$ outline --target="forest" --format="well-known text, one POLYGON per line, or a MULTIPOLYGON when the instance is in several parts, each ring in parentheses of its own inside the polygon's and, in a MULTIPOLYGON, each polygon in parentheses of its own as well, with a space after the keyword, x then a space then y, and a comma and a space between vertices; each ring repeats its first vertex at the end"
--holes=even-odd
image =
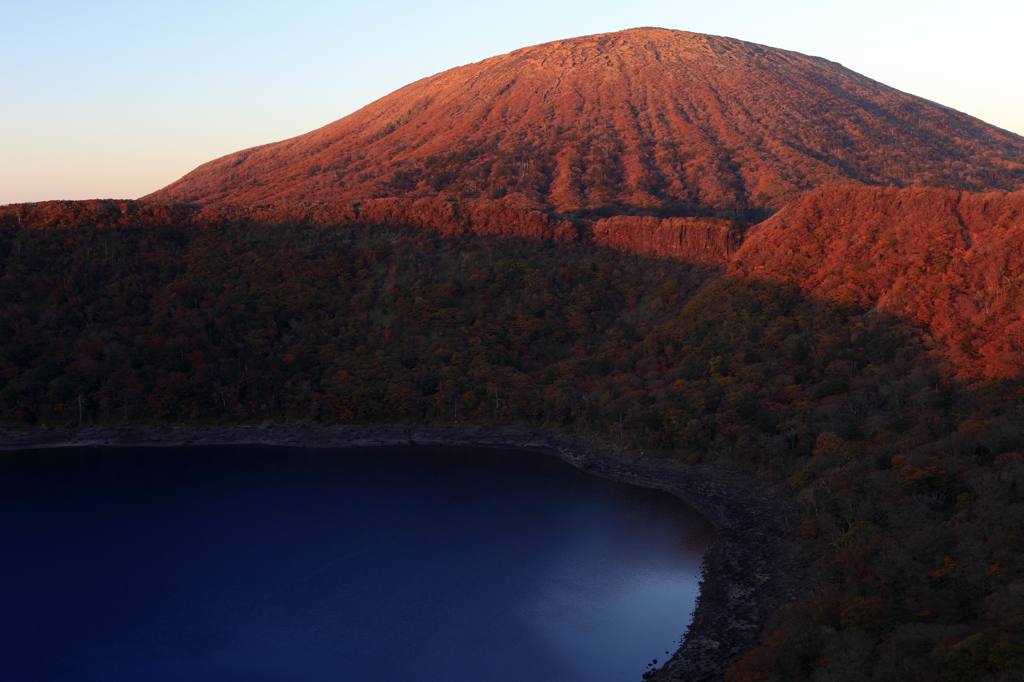
POLYGON ((512 237, 442 234, 396 227, 232 223, 204 226, 170 224, 34 228, 0 226, 0 425, 6 428, 138 424, 529 424, 682 460, 713 463, 780 483, 802 510, 799 531, 814 559, 805 596, 773 617, 757 646, 727 671, 727 680, 1020 680, 1024 666, 1024 382, 957 380, 917 327, 893 315, 809 297, 795 287, 729 275, 712 265, 660 260, 584 244, 528 241, 512 237))

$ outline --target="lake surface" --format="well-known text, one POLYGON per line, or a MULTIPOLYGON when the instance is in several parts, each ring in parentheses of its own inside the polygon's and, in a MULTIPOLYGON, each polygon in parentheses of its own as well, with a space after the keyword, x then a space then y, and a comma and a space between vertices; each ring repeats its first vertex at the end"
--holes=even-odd
POLYGON ((92 448, 0 454, 0 680, 103 682, 424 680, 567 681, 638 680, 652 659, 667 660, 689 623, 698 588, 700 562, 712 531, 702 519, 672 497, 587 476, 549 456, 524 451, 418 448, 323 451, 242 446, 214 448, 92 448))

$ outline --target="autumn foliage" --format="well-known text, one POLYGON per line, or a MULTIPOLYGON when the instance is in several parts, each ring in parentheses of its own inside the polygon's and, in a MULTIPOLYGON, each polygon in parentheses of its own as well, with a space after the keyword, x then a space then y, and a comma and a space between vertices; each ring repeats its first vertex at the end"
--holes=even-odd
POLYGON ((796 285, 807 295, 898 315, 923 328, 941 366, 962 379, 1018 377, 1024 375, 1024 193, 970 193, 937 189, 900 189, 842 185, 819 188, 799 197, 765 221, 753 225, 716 218, 628 216, 570 220, 516 204, 510 200, 388 199, 303 205, 224 206, 166 205, 127 201, 48 202, 0 207, 0 225, 30 228, 90 226, 169 225, 208 227, 235 225, 359 225, 419 227, 450 236, 467 235, 512 236, 559 243, 588 243, 628 252, 726 268, 737 277, 796 285))
POLYGON ((751 230, 732 264, 732 271, 744 277, 765 278, 795 284, 808 294, 899 315, 924 327, 944 358, 960 376, 994 378, 1024 375, 1024 192, 975 194, 939 189, 898 189, 845 186, 812 190, 751 230))

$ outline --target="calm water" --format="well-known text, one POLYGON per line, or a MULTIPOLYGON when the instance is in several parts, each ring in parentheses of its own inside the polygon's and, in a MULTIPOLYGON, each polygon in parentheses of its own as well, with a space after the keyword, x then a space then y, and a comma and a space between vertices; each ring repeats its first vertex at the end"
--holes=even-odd
POLYGON ((427 449, 320 451, 256 447, 171 449, 89 449, 0 455, 0 679, 6 681, 229 681, 462 680, 637 680, 651 660, 674 650, 692 615, 702 553, 709 539, 708 525, 670 497, 585 476, 551 457, 525 452, 427 449))

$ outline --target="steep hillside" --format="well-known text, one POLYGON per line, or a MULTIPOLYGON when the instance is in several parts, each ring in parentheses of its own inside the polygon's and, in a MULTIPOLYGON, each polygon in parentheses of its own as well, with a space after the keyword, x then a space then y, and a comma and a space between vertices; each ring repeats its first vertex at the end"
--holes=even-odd
POLYGON ((950 362, 962 374, 993 378, 1024 375, 1024 192, 971 194, 939 189, 895 189, 845 186, 815 190, 796 200, 768 220, 752 228, 734 260, 733 270, 742 276, 797 284, 807 293, 895 314, 924 326, 950 362))
POLYGON ((356 225, 417 227, 449 235, 496 235, 557 242, 589 243, 628 252, 723 268, 741 279, 774 281, 794 285, 813 297, 894 314, 920 326, 950 368, 961 378, 1002 378, 1024 376, 1024 193, 970 193, 938 189, 902 189, 841 185, 811 191, 791 202, 772 217, 745 230, 742 224, 714 218, 660 218, 649 216, 618 216, 592 221, 557 219, 544 211, 520 208, 503 201, 394 198, 304 205, 282 204, 256 207, 163 205, 141 202, 50 202, 0 207, 0 226, 34 228, 67 227, 279 225, 294 224, 329 226, 356 225))
POLYGON ((630 212, 758 218, 809 188, 838 180, 900 186, 929 185, 971 190, 1017 189, 1024 185, 1024 139, 947 108, 889 88, 827 60, 722 37, 659 29, 636 29, 531 46, 417 81, 324 128, 284 141, 249 149, 209 162, 148 198, 158 201, 248 205, 284 202, 358 201, 384 197, 502 198, 517 206, 580 216, 630 212))

